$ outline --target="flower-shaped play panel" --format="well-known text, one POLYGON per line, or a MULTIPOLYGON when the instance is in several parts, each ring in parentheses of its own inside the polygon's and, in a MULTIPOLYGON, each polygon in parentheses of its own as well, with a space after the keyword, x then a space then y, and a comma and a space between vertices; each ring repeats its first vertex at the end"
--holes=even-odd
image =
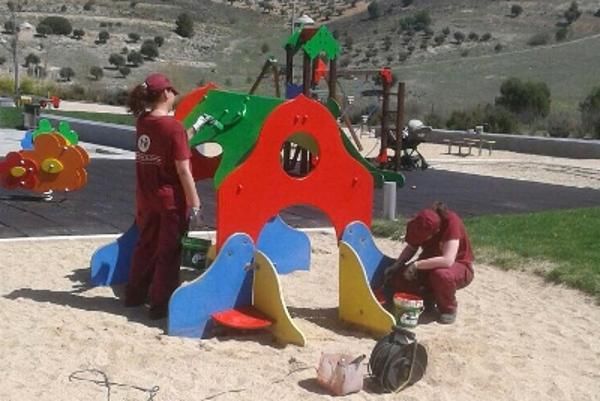
POLYGON ((6 155, 4 160, 0 162, 0 185, 5 188, 10 189, 22 188, 31 189, 36 188, 38 181, 37 175, 38 171, 38 165, 32 159, 26 158, 19 152, 11 152, 6 155))

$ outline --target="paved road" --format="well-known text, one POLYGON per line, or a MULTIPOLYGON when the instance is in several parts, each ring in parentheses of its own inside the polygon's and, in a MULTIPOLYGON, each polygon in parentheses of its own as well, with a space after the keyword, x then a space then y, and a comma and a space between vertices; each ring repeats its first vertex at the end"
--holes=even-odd
MULTIPOLYGON (((119 233, 129 227, 134 217, 134 162, 130 160, 117 160, 95 159, 88 168, 89 182, 82 190, 68 194, 58 194, 53 201, 47 202, 31 199, 29 193, 0 190, 0 237, 119 233)), ((432 170, 421 172, 407 172, 407 185, 398 191, 398 211, 406 216, 437 200, 442 200, 463 216, 525 212, 566 208, 600 206, 600 191, 456 173, 432 170)), ((308 207, 299 206, 287 209, 283 214, 285 220, 293 226, 310 227, 330 226, 329 220, 322 212, 308 207)), ((204 195, 206 222, 214 227, 215 196, 209 181, 199 184, 199 191, 204 195)), ((375 190, 374 216, 380 215, 382 206, 382 190, 375 190)), ((251 204, 247 210, 251 212, 251 204)))

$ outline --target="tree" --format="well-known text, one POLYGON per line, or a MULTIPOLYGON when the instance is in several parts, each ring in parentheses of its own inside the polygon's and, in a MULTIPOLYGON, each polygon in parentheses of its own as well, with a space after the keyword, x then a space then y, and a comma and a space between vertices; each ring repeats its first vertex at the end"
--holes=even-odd
POLYGON ((564 40, 567 38, 569 31, 568 27, 561 27, 556 31, 555 36, 556 41, 559 42, 564 40))
POLYGON ((446 36, 442 34, 439 34, 434 37, 434 41, 437 46, 439 46, 445 42, 446 36))
POLYGON ((485 42, 489 41, 492 37, 491 33, 487 32, 481 36, 480 41, 485 42))
POLYGON ((121 66, 120 68, 119 66, 119 71, 124 78, 125 78, 130 74, 131 70, 129 67, 125 66, 121 66))
POLYGON ((11 20, 7 20, 4 24, 4 29, 6 32, 11 34, 15 32, 15 23, 11 20))
POLYGON ((84 4, 83 9, 86 11, 90 11, 92 10, 95 3, 95 1, 93 0, 89 0, 84 4))
POLYGON ((69 20, 63 17, 59 16, 50 16, 41 20, 38 26, 43 25, 48 26, 51 30, 52 34, 59 35, 70 35, 73 29, 71 24, 69 20))
POLYGON ((93 76, 96 81, 100 80, 103 76, 103 70, 101 67, 97 66, 92 66, 90 69, 90 75, 93 76))
POLYGON ((265 54, 269 52, 270 50, 270 48, 268 44, 267 43, 263 43, 261 46, 261 53, 265 54))
POLYGON ((60 69, 59 74, 61 78, 67 81, 70 81, 75 75, 75 74, 74 70, 70 67, 64 67, 60 69))
POLYGON ((573 1, 570 6, 568 10, 564 12, 564 16, 568 24, 570 24, 576 20, 581 16, 581 12, 578 7, 578 3, 575 1, 573 1))
POLYGON ((367 10, 371 19, 375 19, 380 17, 382 15, 382 11, 380 5, 377 1, 378 0, 374 0, 368 5, 367 10))
POLYGON ((156 43, 158 47, 161 47, 164 43, 164 38, 161 36, 155 36, 154 38, 154 42, 156 43))
POLYGON ((140 39, 140 35, 138 33, 132 32, 128 34, 128 36, 132 43, 137 43, 140 39))
POLYGON ((99 32, 98 37, 98 42, 103 44, 107 42, 110 37, 110 35, 107 30, 103 30, 99 32))
POLYGON ((529 120, 547 116, 550 110, 551 96, 550 90, 544 82, 522 81, 517 78, 509 78, 502 83, 500 89, 501 95, 495 99, 496 105, 504 107, 508 110, 529 120))
POLYGON ((114 53, 109 56, 109 64, 114 65, 116 69, 126 64, 125 58, 122 55, 114 53))
POLYGON ((36 27, 36 31, 38 35, 44 38, 48 35, 52 34, 52 29, 47 25, 39 25, 36 27))
POLYGON ((82 29, 74 29, 73 32, 73 36, 76 40, 80 40, 84 35, 85 37, 85 31, 82 29))
POLYGON ((2 56, 0 56, 0 65, 2 65, 6 63, 6 57, 2 56))
POLYGON ((443 27, 442 33, 446 36, 448 36, 450 33, 450 29, 449 27, 445 27, 444 29, 443 27))
POLYGON ((514 19, 515 18, 522 14, 523 10, 522 6, 518 5, 519 4, 515 4, 511 6, 511 15, 514 19))
POLYGON ((182 13, 177 17, 176 24, 176 28, 175 32, 179 35, 183 37, 192 37, 194 34, 194 22, 190 15, 186 13, 182 13))
POLYGON ((63 4, 60 9, 60 11, 64 13, 65 12, 67 11, 67 6, 63 4))
POLYGON ((159 56, 158 47, 154 41, 152 40, 146 40, 142 45, 140 51, 141 54, 145 57, 151 60, 153 60, 159 56))
POLYGON ((596 138, 600 138, 600 87, 594 87, 584 101, 580 103, 579 108, 584 127, 592 132, 596 138))
POLYGON ((468 39, 471 41, 477 41, 479 40, 479 36, 478 34, 474 32, 470 32, 468 36, 468 39))
POLYGON ((465 34, 460 31, 458 31, 454 33, 454 38, 458 44, 461 44, 465 39, 465 34))
POLYGON ((127 61, 136 67, 142 64, 143 64, 144 59, 141 53, 140 53, 136 51, 130 51, 127 57, 127 61))
POLYGON ((29 67, 31 65, 38 65, 40 62, 41 61, 39 56, 33 53, 29 53, 25 58, 25 67, 29 67))

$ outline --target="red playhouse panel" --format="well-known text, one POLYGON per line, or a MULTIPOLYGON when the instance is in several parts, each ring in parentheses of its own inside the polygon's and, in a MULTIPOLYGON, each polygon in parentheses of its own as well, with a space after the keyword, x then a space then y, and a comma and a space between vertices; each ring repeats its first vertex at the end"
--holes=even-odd
POLYGON ((326 76, 328 71, 327 72, 327 67, 325 63, 319 58, 317 58, 316 65, 316 67, 313 74, 313 83, 318 84, 322 78, 326 76))
POLYGON ((280 210, 290 206, 303 204, 315 207, 326 213, 334 226, 339 239, 347 224, 358 220, 370 227, 372 215, 373 180, 368 170, 349 155, 345 149, 337 124, 330 112, 319 103, 302 95, 277 106, 265 121, 254 149, 246 160, 223 181, 217 193, 217 247, 219 248, 231 234, 242 231, 257 241, 259 233, 269 218, 278 214, 280 210), (283 170, 280 153, 284 143, 292 134, 303 134, 311 137, 318 149, 319 162, 307 176, 299 178, 290 176, 283 170))
MULTIPOLYGON (((211 178, 213 177, 221 159, 221 156, 212 157, 208 157, 201 154, 195 149, 192 149, 191 167, 193 176, 196 181, 211 178)), ((206 85, 195 89, 184 96, 177 106, 175 113, 175 118, 179 121, 183 122, 197 104, 201 102, 206 94, 211 90, 218 87, 213 83, 209 83, 206 85)))
POLYGON ((221 325, 237 329, 256 330, 265 328, 271 326, 272 322, 265 316, 252 306, 246 306, 235 309, 232 309, 212 314, 211 317, 221 325))

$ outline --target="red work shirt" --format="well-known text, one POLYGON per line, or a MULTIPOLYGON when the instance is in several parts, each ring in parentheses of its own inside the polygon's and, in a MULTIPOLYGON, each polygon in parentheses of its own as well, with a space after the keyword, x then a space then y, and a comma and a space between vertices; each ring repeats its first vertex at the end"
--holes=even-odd
POLYGON ((440 231, 422 245, 422 252, 419 257, 420 260, 443 255, 442 247, 445 242, 457 239, 459 240, 459 246, 455 261, 471 266, 474 259, 470 242, 462 220, 456 213, 449 211, 446 219, 442 219, 440 227, 440 231))
POLYGON ((186 207, 185 196, 175 165, 175 161, 191 159, 191 153, 186 132, 182 124, 171 116, 154 116, 147 113, 138 118, 136 125, 136 196, 137 208, 157 211, 181 209, 186 207))

